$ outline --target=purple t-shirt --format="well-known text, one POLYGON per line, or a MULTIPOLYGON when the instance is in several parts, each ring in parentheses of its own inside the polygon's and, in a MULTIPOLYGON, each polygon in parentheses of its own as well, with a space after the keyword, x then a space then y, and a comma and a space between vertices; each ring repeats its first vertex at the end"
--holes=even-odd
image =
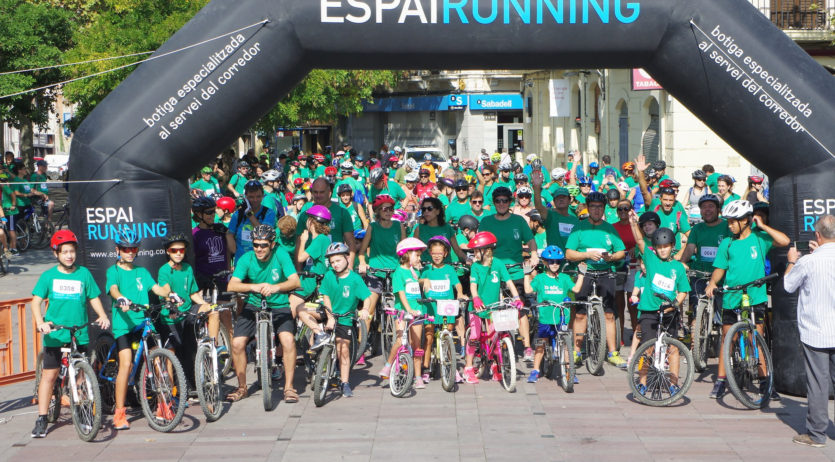
POLYGON ((209 277, 228 268, 227 259, 227 244, 224 235, 216 232, 212 229, 201 229, 196 226, 193 230, 193 237, 195 257, 195 263, 194 268, 195 272, 203 276, 209 277))

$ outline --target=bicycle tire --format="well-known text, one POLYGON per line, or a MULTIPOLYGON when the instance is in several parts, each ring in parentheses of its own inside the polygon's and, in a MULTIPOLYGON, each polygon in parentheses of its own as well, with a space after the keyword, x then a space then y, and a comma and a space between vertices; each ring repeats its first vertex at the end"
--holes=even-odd
POLYGON ((698 302, 695 321, 692 332, 693 333, 691 345, 692 349, 692 354, 696 371, 700 372, 704 371, 707 366, 708 354, 708 344, 710 337, 710 333, 712 326, 712 308, 709 304, 709 300, 703 299, 698 302))
POLYGON ((586 333, 586 353, 585 364, 588 371, 593 375, 597 376, 603 374, 603 365, 607 354, 606 341, 606 323, 604 310, 601 304, 595 303, 590 305, 588 309, 586 333))
MULTIPOLYGON (((221 396, 222 375, 215 379, 212 355, 212 346, 208 344, 203 344, 198 349, 195 359, 195 370, 194 374, 196 390, 201 409, 206 418, 207 422, 213 422, 219 419, 223 410, 223 400, 221 396)), ((218 367, 218 373, 221 373, 220 367, 218 367)))
POLYGON ((383 312, 382 315, 383 321, 381 324, 380 340, 382 351, 382 356, 387 357, 391 351, 396 335, 396 327, 394 317, 383 312))
POLYGON ((390 390, 392 395, 399 398, 403 397, 412 387, 414 380, 414 363, 411 354, 407 351, 399 351, 395 357, 395 361, 392 366, 389 381, 390 390))
POLYGON ((545 345, 543 355, 542 364, 540 369, 544 377, 548 379, 555 380, 558 375, 557 367, 556 369, 554 361, 555 354, 552 345, 549 343, 545 345))
POLYGON ((95 438, 102 425, 102 400, 98 383, 92 367, 85 361, 79 361, 73 366, 76 372, 76 388, 79 401, 75 401, 74 394, 70 392, 72 416, 73 424, 79 437, 82 441, 89 442, 95 438))
POLYGON ((231 355, 231 342, 229 330, 221 323, 218 333, 217 343, 218 353, 218 362, 219 366, 218 368, 221 378, 226 377, 231 372, 233 365, 231 355))
POLYGON ((516 366, 515 361, 516 359, 512 339, 509 337, 503 337, 498 345, 501 374, 501 382, 503 387, 507 391, 511 393, 515 392, 516 386, 516 366))
POLYGON ((455 390, 455 374, 457 371, 457 363, 454 343, 452 335, 449 331, 443 330, 440 335, 440 350, 438 353, 438 358, 440 365, 441 384, 444 391, 451 392, 455 390))
POLYGON ((29 248, 30 244, 30 238, 27 227, 23 223, 17 222, 15 225, 15 230, 17 234, 17 240, 16 238, 17 247, 18 252, 24 252, 29 248))
POLYGON ((617 316, 614 317, 615 331, 615 349, 617 352, 621 348, 622 342, 622 332, 623 328, 622 323, 622 319, 617 316))
POLYGON ((43 365, 43 358, 45 353, 42 349, 38 355, 36 362, 36 371, 32 402, 33 404, 37 404, 39 399, 39 387, 42 375, 43 365))
POLYGON ((332 370, 332 357, 334 346, 333 344, 326 344, 321 349, 316 364, 315 374, 313 380, 313 393, 314 403, 316 407, 322 407, 325 403, 332 370))
POLYGON ((351 344, 352 348, 352 358, 351 369, 354 366, 361 356, 366 351, 368 339, 368 330, 365 321, 357 319, 355 323, 356 325, 356 335, 351 344))
POLYGON ((270 343, 270 327, 268 322, 258 322, 258 329, 257 346, 260 357, 260 362, 258 370, 262 393, 263 406, 265 411, 269 411, 273 409, 272 391, 272 361, 270 357, 271 352, 269 347, 270 343))
POLYGON ((52 393, 50 397, 50 400, 47 413, 47 420, 49 423, 53 423, 57 421, 60 415, 61 409, 61 404, 62 388, 59 383, 60 376, 54 384, 52 393))
MULTIPOLYGON (((762 336, 747 322, 742 321, 733 325, 725 336, 724 349, 725 355, 723 359, 725 365, 728 388, 736 399, 746 407, 750 409, 759 409, 767 407, 773 387, 773 366, 769 350, 762 336), (746 331, 751 332, 762 353, 761 360, 765 362, 768 382, 766 394, 760 394, 759 390, 763 378, 759 377, 758 362, 754 362, 753 355, 743 355, 740 349, 740 342, 733 338, 738 334, 743 335, 746 331), (751 395, 758 396, 755 400, 751 395)), ((746 348, 749 352, 753 348, 749 336, 744 342, 746 348)))
POLYGON ((692 367, 693 361, 690 350, 678 339, 665 336, 662 341, 666 346, 668 352, 671 346, 677 348, 679 352, 679 359, 678 390, 675 394, 671 393, 670 386, 672 382, 669 377, 669 360, 665 361, 665 370, 655 369, 653 355, 656 338, 651 338, 638 347, 628 367, 627 379, 628 379, 633 398, 640 403, 655 407, 668 406, 684 397, 691 386, 695 375, 692 367), (646 375, 647 389, 644 395, 638 389, 642 369, 646 375))
POLYGON ((576 372, 576 367, 573 358, 573 350, 574 352, 573 341, 574 336, 571 330, 567 333, 558 334, 557 345, 558 343, 558 357, 553 361, 559 371, 559 381, 560 385, 566 393, 573 393, 574 389, 574 379, 576 372))
POLYGON ((158 348, 148 352, 147 361, 143 361, 140 371, 140 402, 143 413, 152 429, 165 433, 169 432, 178 426, 182 419, 187 405, 187 384, 184 370, 174 354, 165 348, 158 348), (167 369, 169 362, 172 368, 173 377, 169 377, 167 369), (154 371, 149 375, 149 367, 153 367, 154 371), (157 411, 162 411, 162 417, 156 415, 157 411), (171 415, 170 420, 166 415, 171 415))
POLYGON ((102 412, 108 414, 113 414, 115 410, 115 382, 118 369, 118 352, 114 350, 113 358, 107 359, 110 351, 115 340, 110 335, 104 335, 99 337, 91 354, 90 363, 97 376, 98 381, 100 389, 100 395, 102 399, 102 412))
POLYGON ((35 249, 41 249, 46 247, 49 242, 48 232, 45 218, 33 216, 28 222, 30 231, 30 239, 31 241, 30 246, 35 249))

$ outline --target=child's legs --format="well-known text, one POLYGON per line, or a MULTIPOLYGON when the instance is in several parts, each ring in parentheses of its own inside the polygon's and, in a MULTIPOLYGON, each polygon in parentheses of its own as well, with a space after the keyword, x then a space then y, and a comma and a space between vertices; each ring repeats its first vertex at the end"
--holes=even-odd
POLYGON ((401 345, 401 338, 406 325, 405 321, 399 319, 395 321, 396 331, 396 335, 390 351, 388 356, 387 363, 391 364, 394 360, 397 351, 401 345))
POLYGON ((431 324, 426 324, 424 327, 424 332, 423 347, 424 353, 423 364, 423 368, 427 369, 430 367, 431 353, 433 348, 434 342, 434 332, 435 326, 431 324))
POLYGON ((324 330, 318 325, 321 319, 319 314, 315 311, 308 311, 302 305, 297 312, 297 317, 301 322, 307 326, 314 332, 319 333, 324 330))
POLYGON ((44 348, 43 368, 41 373, 41 377, 38 389, 38 411, 39 415, 43 415, 47 414, 54 385, 59 373, 61 357, 60 349, 56 348, 44 348))
POLYGON ((466 340, 466 367, 470 368, 473 367, 473 360, 478 343, 479 343, 482 331, 482 319, 471 313, 469 327, 470 331, 469 336, 466 340))
POLYGON ((340 338, 336 338, 336 344, 340 368, 340 381, 348 384, 351 364, 350 361, 350 340, 340 338))
POLYGON ((575 344, 575 351, 579 352, 581 349, 587 325, 587 313, 576 313, 574 322, 575 344))
POLYGON ((291 312, 294 318, 296 318, 300 310, 300 309, 304 309, 304 300, 296 294, 289 294, 289 305, 291 309, 291 312))
POLYGON ((125 407, 126 396, 130 370, 132 366, 132 361, 133 357, 131 348, 127 348, 119 350, 118 355, 119 360, 117 365, 119 365, 115 385, 115 402, 116 408, 121 408, 125 407))
POLYGON ((415 372, 415 376, 419 378, 422 374, 423 356, 418 356, 425 352, 421 349, 422 331, 423 326, 420 324, 413 324, 409 330, 409 341, 413 348, 414 353, 415 372))

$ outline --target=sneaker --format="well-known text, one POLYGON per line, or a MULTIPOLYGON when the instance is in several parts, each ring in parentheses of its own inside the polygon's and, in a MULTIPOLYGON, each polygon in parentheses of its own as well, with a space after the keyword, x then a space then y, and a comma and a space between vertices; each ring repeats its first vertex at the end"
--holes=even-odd
POLYGON ((479 380, 476 375, 473 368, 471 367, 469 368, 465 368, 464 371, 464 378, 466 382, 467 383, 471 384, 475 384, 479 383, 479 380))
POLYGON ((539 375, 539 371, 537 370, 532 370, 527 380, 528 383, 535 383, 538 381, 539 375))
POLYGON ((341 388, 342 396, 348 398, 353 396, 353 392, 349 384, 350 383, 344 382, 341 384, 341 388))
POLYGON ((501 382, 500 381, 502 380, 502 376, 498 369, 497 365, 495 363, 491 365, 491 369, 492 380, 501 382))
POLYGON ((416 389, 422 389, 426 388, 426 386, 422 378, 421 377, 417 377, 415 378, 414 387, 416 389))
POLYGON ((579 380, 576 374, 573 377, 573 383, 575 384, 579 384, 579 380))
POLYGON ((621 369, 626 369, 626 361, 621 357, 617 351, 609 353, 608 358, 608 362, 613 365, 621 369))
POLYGON ((573 352, 575 365, 582 365, 583 360, 581 355, 576 350, 573 352))
POLYGON ((327 343, 330 337, 327 333, 323 332, 314 335, 314 345, 309 349, 313 350, 317 349, 327 343))
POLYGON ((526 348, 524 352, 524 361, 528 362, 532 362, 533 360, 534 354, 532 349, 530 348, 526 348))
POLYGON ((36 420, 35 426, 31 434, 31 438, 44 438, 47 433, 47 423, 48 425, 47 419, 45 415, 40 415, 36 420))
POLYGON ((760 379, 759 389, 759 393, 761 396, 765 396, 768 392, 769 384, 769 377, 765 377, 760 379))
POLYGON ((646 385, 640 384, 638 384, 637 388, 640 395, 645 396, 646 394, 647 389, 646 385))
POLYGON ((280 380, 283 376, 283 366, 280 364, 273 368, 271 375, 272 381, 276 381, 280 380))
POLYGON ((357 366, 363 366, 366 364, 365 361, 365 354, 362 354, 355 364, 357 366))
POLYGON ((170 421, 174 419, 175 415, 172 409, 172 404, 166 405, 161 402, 157 403, 157 409, 155 413, 155 417, 159 420, 166 421, 170 421))
POLYGON ((458 383, 463 383, 464 381, 463 377, 461 375, 457 369, 456 371, 456 375, 455 382, 458 383))
POLYGON ((126 414, 126 408, 122 407, 123 408, 116 408, 113 419, 113 425, 116 430, 126 430, 130 428, 130 424, 127 419, 126 414))
POLYGON ((671 395, 675 395, 680 391, 680 387, 676 385, 672 384, 669 386, 669 390, 671 395))
POLYGON ((10 252, 11 256, 19 256, 20 252, 16 249, 11 249, 10 252))
POLYGON ((391 366, 390 364, 386 364, 381 370, 378 375, 383 379, 388 379, 391 371, 391 366))
POLYGON ((781 397, 776 391, 777 390, 772 390, 771 396, 770 399, 772 401, 781 401, 782 398, 781 397))
POLYGON ((709 395, 709 398, 714 399, 718 399, 722 397, 725 393, 725 389, 726 385, 725 380, 718 380, 714 385, 712 390, 709 395))
POLYGON ((465 345, 461 345, 458 353, 460 358, 461 356, 462 358, 466 356, 466 347, 465 345))
POLYGON ((797 435, 793 437, 792 441, 797 444, 817 448, 821 448, 825 447, 825 443, 819 443, 815 441, 811 438, 809 434, 804 433, 804 434, 797 435))

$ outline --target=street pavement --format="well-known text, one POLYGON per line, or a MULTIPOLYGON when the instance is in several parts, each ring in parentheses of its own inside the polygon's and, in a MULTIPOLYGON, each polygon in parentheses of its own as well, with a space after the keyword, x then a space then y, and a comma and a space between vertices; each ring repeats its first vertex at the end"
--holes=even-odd
MULTIPOLYGON (((151 430, 140 413, 133 414, 131 430, 115 432, 109 415, 95 442, 83 443, 76 436, 67 407, 45 439, 30 439, 37 408, 31 405, 32 382, 0 387, 0 460, 158 460, 359 460, 514 460, 539 461, 588 460, 751 460, 835 460, 835 428, 829 427, 829 446, 820 450, 794 445, 790 439, 805 428, 806 399, 787 396, 763 410, 744 410, 730 394, 717 401, 708 398, 716 368, 715 359, 705 375, 697 376, 685 400, 665 409, 640 405, 631 398, 625 373, 607 365, 603 376, 594 377, 581 368, 574 394, 566 394, 553 381, 542 379, 534 385, 524 382, 529 369, 521 361, 516 393, 506 393, 498 383, 488 381, 475 385, 461 384, 454 393, 444 392, 437 380, 399 400, 373 375, 380 369, 380 357, 353 372, 354 398, 333 397, 323 408, 315 408, 309 387, 302 389, 303 379, 297 373, 296 388, 302 393, 299 404, 279 403, 274 410, 265 413, 257 386, 250 386, 251 397, 227 407, 219 421, 207 424, 197 403, 190 406, 181 425, 168 435, 151 430)), ((31 252, 12 265, 25 264, 26 269, 0 279, 0 294, 7 299, 28 296, 39 274, 52 263, 48 251, 31 252)), ((249 385, 255 384, 255 375, 249 367, 249 385)), ((272 398, 283 399, 280 388, 272 398)))

